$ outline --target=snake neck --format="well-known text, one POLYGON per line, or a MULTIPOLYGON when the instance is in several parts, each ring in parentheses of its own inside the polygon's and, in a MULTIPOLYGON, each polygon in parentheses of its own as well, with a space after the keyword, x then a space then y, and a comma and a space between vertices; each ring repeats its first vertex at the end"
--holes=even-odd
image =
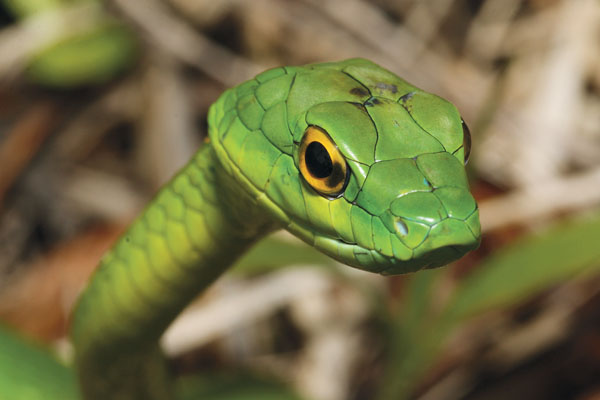
POLYGON ((87 288, 81 296, 73 316, 71 334, 76 352, 76 362, 85 399, 159 399, 172 398, 165 368, 161 365, 157 342, 163 332, 180 311, 200 292, 208 286, 253 243, 274 228, 271 221, 257 210, 252 199, 238 188, 232 178, 223 172, 210 144, 206 144, 188 164, 162 189, 111 250, 102 259, 87 288))

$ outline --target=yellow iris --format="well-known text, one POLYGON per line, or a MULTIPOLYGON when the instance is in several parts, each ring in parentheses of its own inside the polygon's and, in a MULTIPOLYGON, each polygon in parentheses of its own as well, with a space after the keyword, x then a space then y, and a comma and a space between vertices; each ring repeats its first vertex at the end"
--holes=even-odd
POLYGON ((301 174, 310 186, 323 196, 336 198, 342 194, 347 182, 347 164, 342 154, 336 145, 326 132, 322 128, 315 126, 309 126, 306 130, 300 144, 299 151, 299 165, 301 174))

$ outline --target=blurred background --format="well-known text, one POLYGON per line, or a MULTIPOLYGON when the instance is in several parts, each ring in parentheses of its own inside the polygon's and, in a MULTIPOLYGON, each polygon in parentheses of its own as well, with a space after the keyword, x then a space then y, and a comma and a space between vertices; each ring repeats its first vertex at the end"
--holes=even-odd
POLYGON ((474 146, 468 169, 472 189, 480 207, 484 234, 481 248, 448 267, 407 276, 382 278, 341 266, 281 232, 263 241, 183 313, 162 339, 173 371, 204 399, 398 400, 403 399, 600 399, 600 3, 596 0, 219 0, 1 0, 0 17, 0 318, 8 329, 40 342, 68 365, 72 352, 65 337, 70 309, 100 257, 155 192, 197 150, 206 135, 206 112, 222 91, 272 66, 367 57, 420 87, 453 101, 471 128, 474 146))

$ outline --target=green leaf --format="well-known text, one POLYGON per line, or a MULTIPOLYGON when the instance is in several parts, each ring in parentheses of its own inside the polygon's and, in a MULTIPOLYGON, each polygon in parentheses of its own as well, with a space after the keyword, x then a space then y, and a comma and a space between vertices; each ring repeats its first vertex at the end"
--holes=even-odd
POLYGON ((447 306, 437 313, 431 306, 436 294, 436 282, 449 270, 443 269, 417 272, 408 283, 403 301, 405 306, 401 313, 391 318, 390 350, 385 378, 381 386, 379 400, 408 398, 427 370, 443 348, 444 341, 457 325, 466 318, 493 309, 512 306, 552 286, 582 273, 597 273, 600 269, 600 213, 590 216, 574 218, 557 224, 542 233, 525 236, 489 257, 468 277, 458 286, 447 306))
POLYGON ((79 398, 76 380, 73 371, 60 363, 45 349, 38 344, 20 337, 0 324, 0 398, 14 400, 36 400, 55 399, 74 400, 79 398))
POLYGON ((234 374, 233 375, 213 374, 205 375, 204 373, 200 376, 185 377, 179 380, 178 385, 178 399, 185 400, 195 400, 199 399, 206 400, 300 400, 301 398, 290 389, 278 382, 255 377, 255 376, 234 374))
POLYGON ((250 250, 234 265, 231 272, 235 274, 244 275, 254 275, 266 272, 286 266, 304 264, 332 267, 337 264, 329 257, 321 253, 314 248, 295 238, 283 239, 277 236, 271 236, 261 241, 250 250))
POLYGON ((137 54, 135 40, 132 34, 125 26, 112 22, 106 22, 87 32, 78 34, 63 40, 47 48, 32 58, 28 67, 27 74, 29 78, 37 83, 48 86, 60 88, 70 88, 87 85, 93 85, 107 82, 132 64, 137 54))
POLYGON ((465 279, 457 289, 453 298, 446 311, 449 318, 460 319, 492 309, 512 306, 548 288, 585 271, 592 272, 600 270, 600 213, 582 218, 577 218, 559 223, 541 234, 528 236, 501 250, 484 261, 475 272, 465 279))
POLYGON ((377 398, 383 400, 392 399, 399 400, 408 398, 420 380, 419 379, 431 364, 440 349, 444 333, 436 329, 439 319, 436 311, 433 306, 436 292, 437 284, 447 271, 444 268, 420 271, 410 276, 405 288, 405 294, 402 299, 403 310, 391 318, 388 336, 389 348, 387 352, 386 368, 384 378, 380 387, 377 398))
POLYGON ((62 0, 3 0, 4 5, 15 17, 24 18, 35 14, 53 10, 58 8, 62 5, 62 0))

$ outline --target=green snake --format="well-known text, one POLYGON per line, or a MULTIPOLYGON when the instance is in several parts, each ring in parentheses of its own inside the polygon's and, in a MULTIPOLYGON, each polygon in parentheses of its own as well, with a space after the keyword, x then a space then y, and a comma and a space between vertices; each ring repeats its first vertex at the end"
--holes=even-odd
POLYGON ((440 97, 422 91, 383 68, 362 58, 338 62, 275 68, 223 93, 208 111, 209 139, 190 162, 163 188, 106 255, 81 296, 73 315, 71 332, 80 387, 85 399, 175 399, 173 386, 158 347, 158 339, 177 314, 255 242, 272 231, 283 228, 335 259, 359 269, 387 275, 404 273, 445 265, 477 247, 481 238, 477 205, 469 190, 464 166, 470 151, 470 135, 456 107, 440 97))

